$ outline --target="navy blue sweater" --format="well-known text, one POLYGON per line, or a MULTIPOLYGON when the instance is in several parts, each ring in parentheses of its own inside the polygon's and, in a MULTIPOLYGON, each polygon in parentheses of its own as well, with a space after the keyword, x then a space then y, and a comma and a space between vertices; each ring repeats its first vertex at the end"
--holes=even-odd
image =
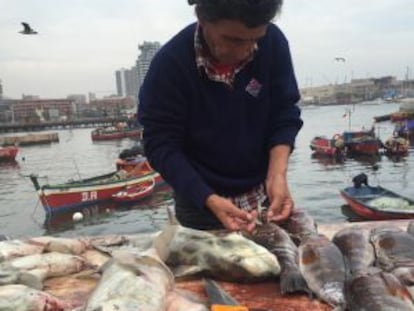
POLYGON ((295 105, 300 97, 293 69, 287 40, 276 25, 269 25, 266 36, 258 42, 258 50, 253 61, 247 64, 236 76, 233 90, 229 89, 224 83, 212 81, 196 67, 194 45, 194 33, 196 25, 192 24, 185 28, 162 47, 153 59, 139 94, 138 118, 144 129, 144 145, 146 154, 151 164, 173 188, 178 194, 194 203, 197 207, 202 208, 208 196, 214 193, 221 195, 236 195, 249 190, 265 180, 267 172, 270 148, 279 144, 287 144, 293 147, 296 136, 302 125, 299 108, 295 105))

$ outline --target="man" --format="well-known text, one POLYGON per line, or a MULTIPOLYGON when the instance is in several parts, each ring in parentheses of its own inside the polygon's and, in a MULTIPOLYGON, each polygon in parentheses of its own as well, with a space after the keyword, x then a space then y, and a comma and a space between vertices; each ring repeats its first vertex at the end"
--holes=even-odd
POLYGON ((278 222, 285 221, 293 209, 293 201, 288 188, 287 173, 289 155, 293 150, 295 138, 302 125, 299 109, 296 105, 300 97, 294 73, 287 41, 281 31, 271 21, 281 9, 282 0, 189 0, 189 4, 194 4, 198 22, 185 28, 162 47, 153 60, 140 91, 138 117, 144 128, 144 145, 146 154, 151 164, 174 189, 176 204, 176 217, 182 225, 198 229, 254 230, 258 206, 267 199, 269 206, 266 219, 278 222))

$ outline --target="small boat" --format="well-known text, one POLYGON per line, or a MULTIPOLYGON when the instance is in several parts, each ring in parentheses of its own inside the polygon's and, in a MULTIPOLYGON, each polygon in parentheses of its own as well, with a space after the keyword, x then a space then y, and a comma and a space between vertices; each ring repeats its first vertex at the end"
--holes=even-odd
POLYGON ((50 184, 40 185, 38 176, 33 174, 29 175, 42 204, 47 214, 67 212, 77 210, 84 207, 106 202, 107 201, 112 201, 112 196, 125 188, 135 186, 141 184, 149 179, 154 180, 155 186, 160 186, 165 183, 159 173, 152 169, 145 157, 142 158, 134 164, 128 162, 117 164, 118 170, 104 175, 92 177, 86 179, 74 180, 58 184, 50 184))
POLYGON ((410 143, 408 139, 401 137, 395 137, 393 136, 386 140, 383 146, 384 149, 384 153, 389 156, 402 156, 407 155, 409 151, 410 143))
POLYGON ((325 136, 317 136, 312 139, 310 144, 310 148, 313 152, 314 155, 318 155, 330 157, 340 157, 345 155, 344 142, 342 136, 336 134, 332 138, 328 138, 325 136))
POLYGON ((148 178, 139 183, 132 185, 127 186, 126 188, 121 190, 112 196, 112 198, 115 202, 122 203, 129 203, 138 201, 147 197, 154 192, 155 182, 154 178, 148 178))
POLYGON ((91 137, 93 141, 112 140, 127 138, 131 138, 140 139, 141 135, 141 129, 139 128, 117 127, 101 127, 96 129, 91 132, 91 137))
POLYGON ((382 144, 380 140, 375 136, 375 129, 373 126, 370 130, 350 131, 345 131, 342 135, 344 139, 344 143, 347 150, 347 155, 351 156, 368 155, 378 155, 380 148, 382 144))
POLYGON ((6 146, 4 147, 0 146, 0 161, 14 161, 19 150, 18 147, 14 146, 6 146))
POLYGON ((402 219, 414 218, 414 200, 405 197, 383 187, 379 186, 372 186, 368 185, 367 176, 364 174, 359 174, 353 178, 354 186, 348 187, 340 191, 340 193, 354 213, 363 218, 369 220, 379 220, 402 219))

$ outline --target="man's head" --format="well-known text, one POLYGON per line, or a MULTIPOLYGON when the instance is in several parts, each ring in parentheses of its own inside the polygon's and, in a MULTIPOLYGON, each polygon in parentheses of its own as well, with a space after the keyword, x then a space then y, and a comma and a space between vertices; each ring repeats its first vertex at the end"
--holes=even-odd
POLYGON ((189 4, 196 4, 195 10, 203 35, 213 59, 222 64, 236 64, 242 62, 251 55, 258 40, 264 36, 268 25, 280 10, 282 5, 283 0, 188 0, 189 4))
POLYGON ((195 9, 198 19, 204 21, 213 23, 222 20, 231 20, 240 22, 249 28, 252 28, 268 24, 276 15, 281 9, 283 1, 281 0, 188 0, 188 3, 196 5, 195 9))

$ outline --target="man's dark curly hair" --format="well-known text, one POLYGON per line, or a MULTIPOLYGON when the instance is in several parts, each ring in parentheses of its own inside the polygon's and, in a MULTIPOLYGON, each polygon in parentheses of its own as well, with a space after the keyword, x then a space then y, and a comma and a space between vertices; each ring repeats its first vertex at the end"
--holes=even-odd
POLYGON ((190 5, 196 4, 195 10, 198 18, 209 22, 215 22, 223 19, 236 20, 241 22, 248 27, 257 27, 268 23, 280 12, 283 0, 187 0, 190 5))

